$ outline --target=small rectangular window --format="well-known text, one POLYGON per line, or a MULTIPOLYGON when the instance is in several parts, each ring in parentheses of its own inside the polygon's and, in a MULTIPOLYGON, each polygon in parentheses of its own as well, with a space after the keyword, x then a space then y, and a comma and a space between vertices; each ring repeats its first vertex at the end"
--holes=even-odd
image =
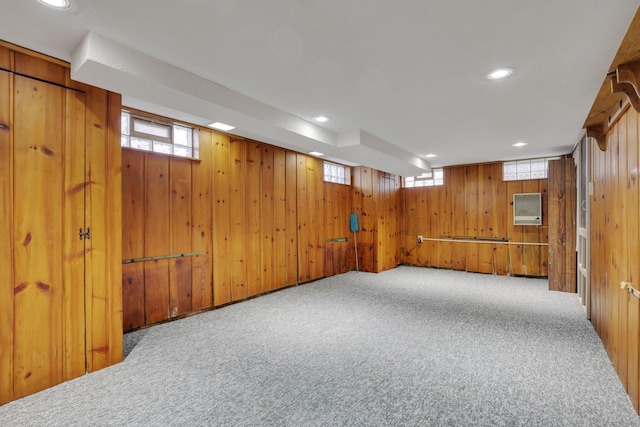
POLYGON ((190 158, 199 158, 199 153, 198 130, 181 124, 166 122, 133 114, 127 111, 121 111, 121 146, 145 151, 149 151, 181 157, 190 158))
POLYGON ((350 168, 345 166, 325 161, 324 164, 324 181, 329 182, 347 185, 351 184, 350 168))
POLYGON ((403 180, 403 187, 408 188, 418 187, 433 186, 440 186, 444 185, 444 172, 443 168, 435 168, 430 172, 426 172, 420 175, 411 177, 405 177, 403 180))
POLYGON ((528 159, 515 161, 503 162, 503 180, 506 181, 522 180, 537 179, 543 179, 547 178, 548 170, 548 161, 557 159, 560 157, 547 157, 549 158, 528 159))

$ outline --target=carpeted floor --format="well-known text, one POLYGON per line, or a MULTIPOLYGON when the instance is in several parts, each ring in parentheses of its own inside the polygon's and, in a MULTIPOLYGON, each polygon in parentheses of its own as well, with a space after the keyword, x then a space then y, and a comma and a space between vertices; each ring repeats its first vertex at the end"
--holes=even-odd
POLYGON ((612 367, 601 342, 587 320, 575 294, 548 292, 546 280, 504 277, 410 267, 401 267, 378 275, 354 272, 295 287, 238 304, 125 335, 127 359, 122 363, 0 407, 1 426, 137 426, 620 426, 640 426, 640 421, 612 367))

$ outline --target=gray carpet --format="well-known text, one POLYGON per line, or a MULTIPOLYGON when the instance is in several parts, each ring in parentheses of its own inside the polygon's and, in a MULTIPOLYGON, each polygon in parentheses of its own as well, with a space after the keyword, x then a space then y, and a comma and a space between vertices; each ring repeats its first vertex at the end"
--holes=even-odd
POLYGON ((0 407, 0 426, 98 426, 107 425, 130 426, 404 426, 640 426, 639 419, 613 369, 603 347, 574 295, 546 291, 547 280, 504 277, 410 267, 402 267, 381 274, 351 273, 292 288, 202 314, 128 334, 125 339, 128 354, 125 362, 0 407))

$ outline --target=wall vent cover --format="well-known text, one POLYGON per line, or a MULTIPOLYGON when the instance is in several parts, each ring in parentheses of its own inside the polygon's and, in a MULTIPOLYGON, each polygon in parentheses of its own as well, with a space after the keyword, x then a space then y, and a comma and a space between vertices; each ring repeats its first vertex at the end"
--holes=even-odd
POLYGON ((542 204, 541 193, 520 193, 513 196, 514 225, 534 225, 538 226, 542 224, 542 204))

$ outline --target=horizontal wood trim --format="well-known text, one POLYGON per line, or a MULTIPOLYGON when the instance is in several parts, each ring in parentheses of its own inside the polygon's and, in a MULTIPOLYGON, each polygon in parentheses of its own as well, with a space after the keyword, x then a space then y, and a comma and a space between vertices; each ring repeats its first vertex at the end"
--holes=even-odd
POLYGON ((169 259, 187 257, 197 256, 207 254, 204 252, 192 252, 194 253, 175 254, 159 256, 148 257, 129 259, 122 260, 122 264, 128 264, 140 262, 152 261, 164 259, 169 259))
POLYGON ((488 244, 501 245, 520 245, 543 246, 548 246, 548 243, 544 242, 516 242, 497 240, 478 239, 466 240, 450 238, 451 239, 435 238, 423 238, 424 241, 433 241, 440 242, 459 243, 488 244))

